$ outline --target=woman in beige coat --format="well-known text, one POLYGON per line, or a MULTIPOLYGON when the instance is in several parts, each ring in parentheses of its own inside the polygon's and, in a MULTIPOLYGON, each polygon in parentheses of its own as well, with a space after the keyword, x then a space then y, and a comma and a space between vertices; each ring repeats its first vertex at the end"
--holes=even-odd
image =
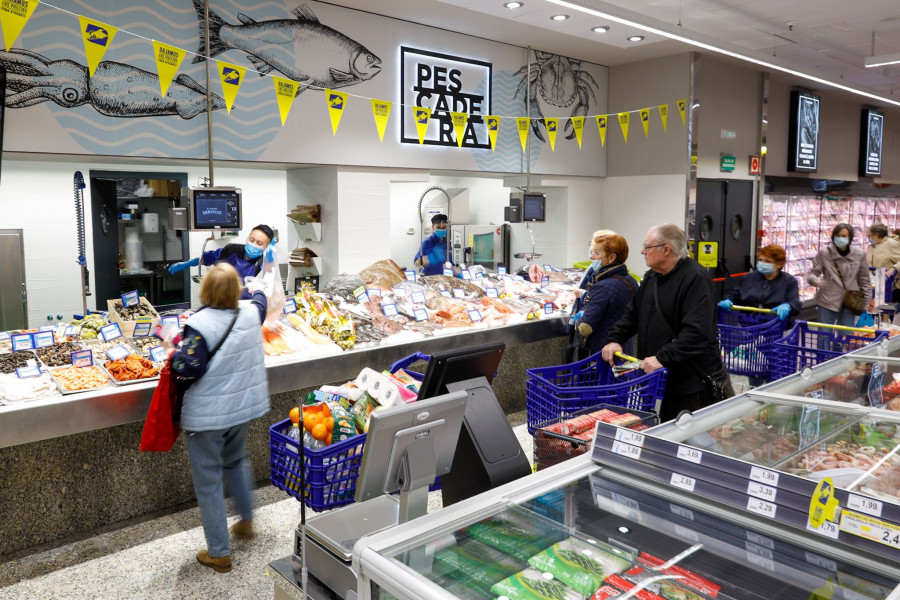
POLYGON ((866 294, 871 294, 871 283, 865 254, 861 248, 851 246, 853 238, 853 229, 849 224, 839 223, 833 230, 830 243, 817 253, 813 261, 813 265, 807 277, 807 281, 817 288, 815 299, 818 307, 818 321, 827 324, 837 324, 851 327, 855 324, 857 316, 842 306, 845 290, 861 290, 866 294))
POLYGON ((895 278, 900 268, 900 241, 888 235, 888 228, 883 224, 878 223, 872 225, 868 228, 870 245, 867 249, 867 266, 874 268, 886 268, 886 276, 895 276, 894 288, 900 287, 900 278, 895 278))

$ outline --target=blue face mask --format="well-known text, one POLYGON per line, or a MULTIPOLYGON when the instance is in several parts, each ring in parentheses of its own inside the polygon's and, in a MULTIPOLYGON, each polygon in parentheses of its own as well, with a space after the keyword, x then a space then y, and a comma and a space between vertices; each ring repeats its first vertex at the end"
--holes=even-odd
POLYGON ((245 245, 244 252, 245 250, 245 256, 250 260, 254 260, 259 258, 263 254, 263 249, 259 247, 248 242, 245 245))
POLYGON ((870 244, 873 245, 877 244, 876 243, 874 239, 875 238, 869 237, 868 239, 870 244))
POLYGON ((758 261, 756 265, 756 270, 761 274, 766 275, 770 274, 774 272, 774 265, 771 263, 760 261, 758 261))
POLYGON ((446 237, 447 231, 448 230, 436 229, 435 228, 434 233, 437 238, 442 239, 446 237))
POLYGON ((595 260, 591 262, 591 266, 595 271, 599 271, 602 267, 602 260, 595 260))
POLYGON ((849 246, 850 241, 848 237, 836 237, 832 238, 835 245, 838 249, 843 249, 849 246))

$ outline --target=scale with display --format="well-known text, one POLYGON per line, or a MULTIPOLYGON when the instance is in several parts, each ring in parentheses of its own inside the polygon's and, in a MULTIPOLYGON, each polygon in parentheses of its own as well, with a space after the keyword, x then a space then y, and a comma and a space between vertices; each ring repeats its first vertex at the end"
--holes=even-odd
MULTIPOLYGON (((521 221, 526 222, 526 229, 529 233, 531 241, 531 252, 519 253, 515 253, 514 258, 523 259, 530 262, 542 257, 542 253, 536 253, 533 232, 530 225, 531 222, 544 222, 546 219, 546 196, 541 193, 536 193, 524 192, 522 201, 521 221)), ((506 213, 513 220, 518 213, 518 210, 511 210, 506 213)))

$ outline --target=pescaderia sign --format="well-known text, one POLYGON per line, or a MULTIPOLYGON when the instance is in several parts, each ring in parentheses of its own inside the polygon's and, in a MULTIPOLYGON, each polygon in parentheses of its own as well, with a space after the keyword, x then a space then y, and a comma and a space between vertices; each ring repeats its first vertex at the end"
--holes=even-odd
MULTIPOLYGON (((463 135, 462 148, 491 149, 488 132, 482 115, 491 114, 492 63, 485 61, 403 46, 400 50, 400 98, 404 107, 417 106, 431 109, 431 117, 423 143, 429 145, 457 147, 457 142, 451 112, 464 112, 469 114, 463 135)), ((413 113, 407 108, 402 111, 400 142, 406 144, 420 144, 413 113)))

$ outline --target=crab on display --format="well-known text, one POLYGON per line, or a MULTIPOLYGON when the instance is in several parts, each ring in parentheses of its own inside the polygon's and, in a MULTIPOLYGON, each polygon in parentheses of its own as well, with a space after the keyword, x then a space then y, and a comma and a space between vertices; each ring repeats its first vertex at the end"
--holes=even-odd
MULTIPOLYGON (((544 114, 541 108, 541 100, 552 106, 565 108, 574 105, 570 116, 587 116, 591 98, 596 102, 595 90, 600 88, 590 72, 581 69, 582 61, 540 51, 534 51, 535 62, 519 69, 514 75, 522 78, 518 86, 515 97, 526 90, 530 99, 532 108, 532 127, 535 134, 542 142, 546 141, 542 132, 544 114)), ((575 138, 575 133, 570 120, 565 127, 567 139, 575 138)))

